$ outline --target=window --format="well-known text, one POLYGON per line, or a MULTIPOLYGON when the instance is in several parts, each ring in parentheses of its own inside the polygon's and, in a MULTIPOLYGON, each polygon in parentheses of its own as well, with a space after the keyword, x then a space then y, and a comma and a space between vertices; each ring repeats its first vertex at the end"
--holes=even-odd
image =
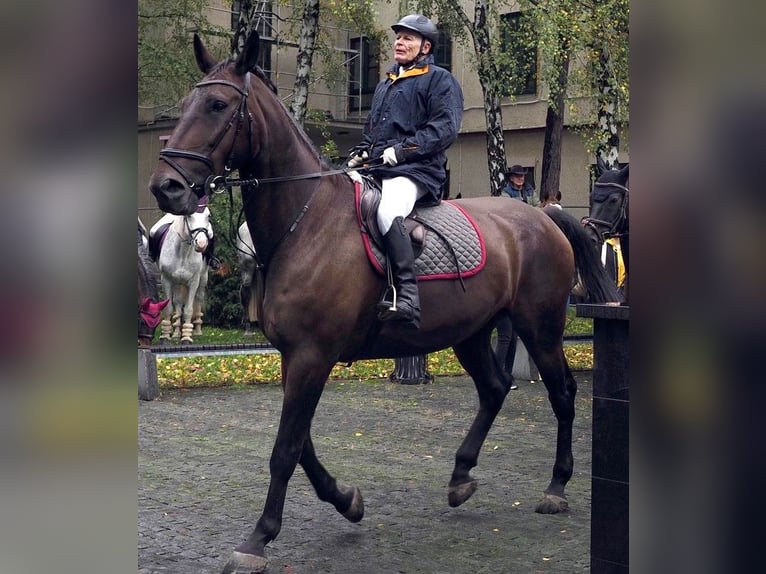
POLYGON ((501 96, 533 95, 537 94, 537 51, 533 34, 530 28, 526 26, 521 11, 501 15, 501 50, 504 56, 498 70, 502 76, 501 91, 501 96))
POLYGON ((434 57, 436 65, 446 69, 446 70, 451 71, 452 57, 452 41, 448 34, 442 30, 439 30, 439 35, 436 49, 434 52, 434 57))
MULTIPOLYGON (((273 39, 272 26, 273 15, 271 2, 259 2, 256 9, 253 12, 253 21, 261 39, 260 47, 258 57, 258 65, 265 73, 267 77, 271 78, 271 60, 273 39)), ((239 20, 241 8, 242 0, 232 0, 231 17, 231 29, 236 31, 239 20)))
POLYGON ((349 112, 357 112, 371 109, 372 97, 380 77, 379 58, 379 47, 377 41, 364 37, 358 37, 350 39, 350 49, 356 52, 355 56, 350 59, 349 66, 349 112))

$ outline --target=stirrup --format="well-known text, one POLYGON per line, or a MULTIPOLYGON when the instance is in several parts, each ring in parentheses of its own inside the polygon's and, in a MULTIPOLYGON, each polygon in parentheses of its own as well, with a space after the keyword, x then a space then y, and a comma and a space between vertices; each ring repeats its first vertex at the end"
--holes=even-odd
POLYGON ((397 310, 396 304, 398 299, 397 290, 393 284, 389 284, 383 296, 377 306, 378 311, 381 312, 388 311, 392 312, 396 312, 397 310), (391 296, 390 301, 388 297, 389 293, 391 296))

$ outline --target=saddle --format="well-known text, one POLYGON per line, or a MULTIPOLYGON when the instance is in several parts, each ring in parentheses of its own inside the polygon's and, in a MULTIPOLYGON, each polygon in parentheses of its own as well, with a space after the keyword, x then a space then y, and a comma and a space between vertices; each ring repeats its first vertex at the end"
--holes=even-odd
MULTIPOLYGON (((467 213, 455 203, 449 200, 433 202, 429 197, 427 201, 418 201, 412 213, 405 219, 404 224, 412 243, 415 258, 414 270, 418 280, 451 279, 470 277, 483 269, 486 258, 485 243, 477 226, 467 213)), ((377 223, 377 209, 381 199, 380 182, 369 176, 362 176, 363 184, 355 181, 355 202, 358 220, 366 252, 373 267, 380 275, 386 275, 385 250, 377 223)))
POLYGON ((158 261, 162 245, 171 223, 166 223, 158 228, 154 234, 148 236, 148 242, 149 254, 152 260, 156 262, 158 261))

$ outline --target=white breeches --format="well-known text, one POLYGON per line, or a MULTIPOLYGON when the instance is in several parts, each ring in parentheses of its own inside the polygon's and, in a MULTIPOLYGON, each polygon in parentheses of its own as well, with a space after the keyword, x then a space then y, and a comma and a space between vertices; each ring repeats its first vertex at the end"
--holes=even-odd
POLYGON ((382 196, 377 213, 377 220, 380 231, 384 235, 388 232, 393 222, 396 217, 407 217, 413 209, 416 201, 428 193, 408 178, 399 176, 394 178, 382 180, 382 196))

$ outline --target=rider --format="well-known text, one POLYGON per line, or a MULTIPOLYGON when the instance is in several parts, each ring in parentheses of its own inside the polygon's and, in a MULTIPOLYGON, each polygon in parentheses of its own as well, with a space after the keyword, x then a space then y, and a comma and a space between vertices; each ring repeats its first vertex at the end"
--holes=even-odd
POLYGON ((419 199, 426 197, 434 202, 439 202, 446 179, 446 150, 457 138, 463 114, 463 96, 461 87, 450 72, 435 65, 433 53, 438 39, 438 30, 430 18, 411 13, 392 26, 396 36, 394 47, 394 63, 376 89, 363 132, 362 142, 353 148, 347 165, 352 168, 361 166, 371 158, 381 158, 382 165, 368 170, 381 179, 382 197, 377 213, 377 220, 383 239, 396 290, 396 305, 394 310, 390 289, 378 306, 378 318, 383 321, 399 321, 415 328, 419 327, 420 307, 416 278, 413 270, 414 254, 403 222, 419 199))

